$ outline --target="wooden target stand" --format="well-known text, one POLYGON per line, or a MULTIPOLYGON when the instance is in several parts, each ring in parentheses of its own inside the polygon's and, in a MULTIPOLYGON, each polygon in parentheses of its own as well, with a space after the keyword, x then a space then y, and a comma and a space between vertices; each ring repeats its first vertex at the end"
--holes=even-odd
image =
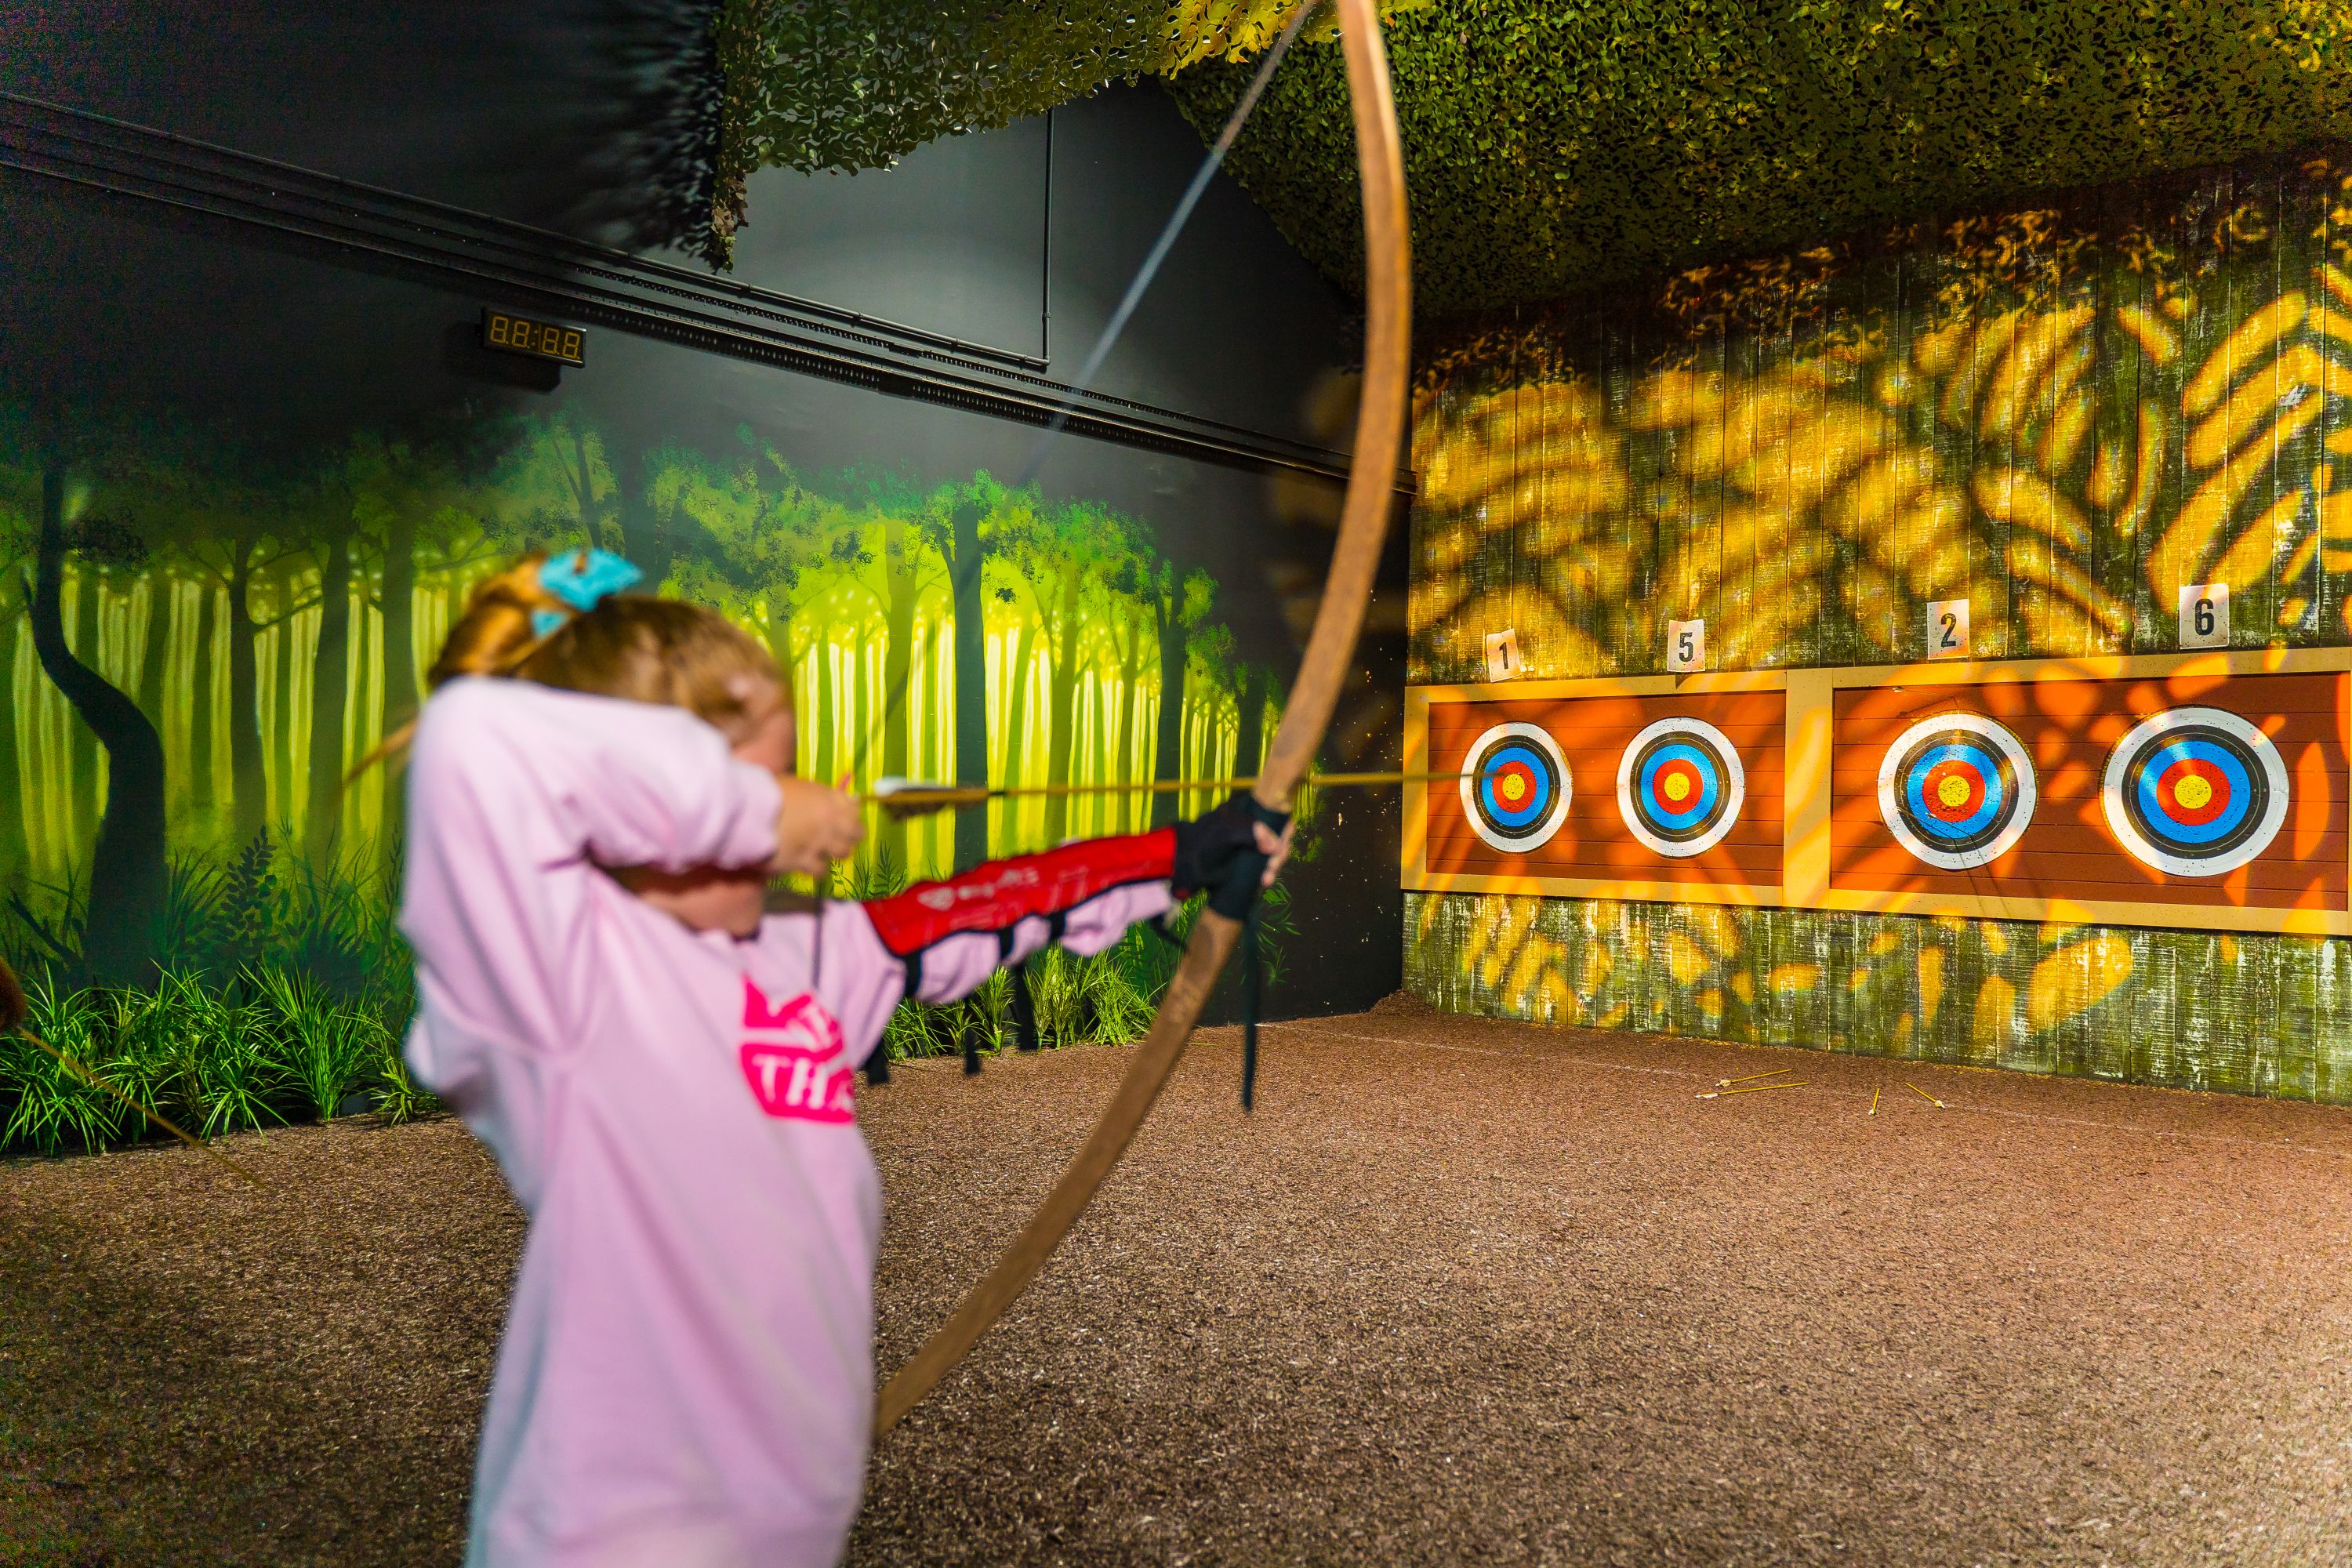
POLYGON ((2325 647, 1537 680, 1407 688, 1404 772, 1444 774, 1465 766, 1471 742, 1500 724, 1533 725, 1552 737, 1570 778, 1570 805, 1553 836, 1529 847, 1498 847, 1454 785, 1408 782, 1400 870, 1404 889, 2335 936, 2352 935, 2352 647, 2325 647), (2105 773, 2117 747, 2149 718, 2192 707, 2234 714, 2270 741, 2285 781, 2285 811, 2260 853, 2216 876, 2179 876, 2132 853, 2110 825, 2105 773), (2032 759, 2035 796, 2026 826, 1999 854, 1959 869, 1930 865, 1905 847, 1885 822, 1877 777, 1889 747, 1923 719, 1971 714, 2007 729, 2032 759), (1671 858, 1629 827, 1618 780, 1627 746, 1647 727, 1669 718, 1698 721, 1734 741, 1746 778, 1738 821, 1704 850, 1671 858))

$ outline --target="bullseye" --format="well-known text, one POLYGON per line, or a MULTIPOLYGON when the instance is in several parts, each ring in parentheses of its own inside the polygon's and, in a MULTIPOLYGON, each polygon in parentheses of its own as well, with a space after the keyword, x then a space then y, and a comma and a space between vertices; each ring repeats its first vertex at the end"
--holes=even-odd
POLYGON ((1920 860, 1942 869, 1967 869, 1985 865, 2012 847, 2031 821, 2036 797, 2034 769, 2021 743, 2006 728, 1980 715, 1950 711, 1910 725, 1887 750, 1879 771, 1878 795, 1882 818, 1899 843, 1920 860))
POLYGON ((1552 838, 1564 821, 1572 794, 1571 771, 1549 733, 1529 722, 1498 724, 1478 736, 1465 754, 1460 789, 1464 812, 1474 832, 1488 846, 1513 853, 1528 852, 1552 838))
POLYGON ((2249 721, 2220 709, 2194 707, 2167 710, 2141 722, 2120 742, 2107 763, 2103 800, 2109 826, 2126 849, 2143 863, 2175 875, 2210 877, 2242 867, 2266 849, 2284 824, 2291 794, 2284 764, 2272 742, 2249 721))
POLYGON ((1745 774, 1737 750, 1720 729, 1696 719, 1672 718, 1655 721, 1637 733, 1622 753, 1618 778, 1619 805, 1625 825, 1638 840, 1662 855, 1679 858, 1698 855, 1721 841, 1738 819, 1744 800, 1745 774))

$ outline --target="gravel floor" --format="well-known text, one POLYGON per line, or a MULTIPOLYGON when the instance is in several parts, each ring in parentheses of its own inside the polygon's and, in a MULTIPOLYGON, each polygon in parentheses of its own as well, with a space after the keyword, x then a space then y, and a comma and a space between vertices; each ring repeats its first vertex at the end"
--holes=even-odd
MULTIPOLYGON (((879 1454, 854 1554, 859 1563, 2341 1563, 2352 1555, 2352 1116, 2336 1110, 1752 1048, 1478 1023, 1397 1004, 1358 1017, 1269 1028, 1259 1114, 1239 1117, 1231 1035, 1209 1036, 1072 1244, 997 1332, 879 1454), (1787 1066, 1805 1088, 1699 1101, 1713 1079, 1787 1066)), ((348 1124, 236 1141, 275 1189, 254 1194, 182 1150, 0 1167, 0 1563, 434 1563, 455 1553, 475 1425, 520 1223, 463 1130, 442 1122, 389 1131, 348 1124)), ((917 1068, 865 1103, 892 1202, 882 1281, 884 1365, 903 1358, 1027 1211, 1107 1095, 1126 1053, 1097 1049, 999 1061, 975 1084, 949 1066, 917 1068)))

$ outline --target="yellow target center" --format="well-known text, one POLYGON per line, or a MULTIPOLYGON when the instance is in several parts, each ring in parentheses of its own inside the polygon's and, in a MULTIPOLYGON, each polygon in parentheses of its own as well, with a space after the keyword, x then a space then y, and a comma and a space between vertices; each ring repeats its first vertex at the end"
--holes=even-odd
POLYGON ((1506 777, 1501 783, 1499 792, 1507 803, 1517 804, 1527 792, 1526 781, 1515 775, 1506 777))
POLYGON ((2176 801, 2182 808, 2191 811, 2201 809, 2210 802, 2214 791, 2209 780, 2193 773, 2183 778, 2176 786, 2174 792, 2176 801))
POLYGON ((1938 783, 1937 792, 1939 802, 1948 808, 1957 808, 1969 799, 1969 790, 1967 782, 1957 775, 1948 775, 1938 783))
POLYGON ((1690 780, 1678 773, 1670 775, 1663 784, 1663 792, 1671 802, 1679 803, 1685 799, 1691 792, 1690 780))

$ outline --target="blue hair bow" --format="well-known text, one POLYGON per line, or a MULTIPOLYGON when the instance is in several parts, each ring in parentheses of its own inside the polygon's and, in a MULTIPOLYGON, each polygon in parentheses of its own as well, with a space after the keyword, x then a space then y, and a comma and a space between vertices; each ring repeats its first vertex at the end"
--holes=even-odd
POLYGON ((545 637, 560 628, 572 616, 593 610, 604 598, 641 582, 643 571, 617 554, 598 548, 563 552, 550 559, 540 571, 540 585, 571 608, 569 612, 543 609, 532 612, 531 623, 534 636, 545 637))

